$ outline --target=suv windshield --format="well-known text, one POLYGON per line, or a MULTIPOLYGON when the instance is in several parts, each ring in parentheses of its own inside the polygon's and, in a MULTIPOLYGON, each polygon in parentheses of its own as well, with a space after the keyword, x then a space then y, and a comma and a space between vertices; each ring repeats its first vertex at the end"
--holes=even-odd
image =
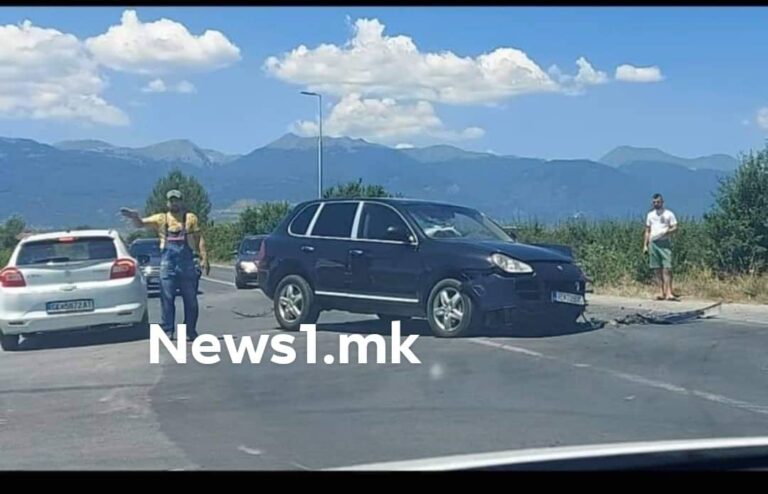
POLYGON ((56 239, 24 243, 20 250, 17 261, 17 265, 36 265, 103 260, 111 260, 117 257, 116 249, 112 238, 106 237, 83 237, 65 241, 56 239))
POLYGON ((245 239, 242 243, 240 249, 240 254, 258 254, 261 243, 261 239, 245 239))
POLYGON ((137 242, 131 245, 130 250, 131 254, 135 257, 140 255, 155 256, 160 256, 161 254, 159 244, 159 239, 154 241, 137 242))
POLYGON ((480 212, 472 209, 454 206, 430 204, 408 204, 403 207, 407 210, 426 236, 435 239, 462 239, 515 241, 507 234, 496 224, 480 212))

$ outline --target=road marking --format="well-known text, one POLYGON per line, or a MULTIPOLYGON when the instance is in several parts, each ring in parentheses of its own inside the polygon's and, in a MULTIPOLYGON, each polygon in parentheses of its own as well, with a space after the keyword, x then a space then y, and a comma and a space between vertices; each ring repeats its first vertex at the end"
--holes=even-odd
POLYGON ((597 371, 633 383, 663 390, 683 396, 694 396, 709 401, 759 414, 768 415, 768 406, 756 404, 731 398, 721 395, 700 390, 692 389, 661 381, 650 379, 637 375, 581 363, 574 363, 561 358, 543 354, 520 347, 495 342, 481 338, 463 340, 472 343, 530 356, 556 361, 572 367, 597 371))
POLYGON ((234 267, 230 265, 217 264, 213 264, 212 262, 211 267, 214 267, 222 269, 234 270, 234 267))
POLYGON ((224 285, 236 288, 236 285, 232 282, 224 281, 204 276, 200 277, 206 281, 207 281, 224 285))
POLYGON ((262 454, 262 451, 260 450, 249 448, 243 445, 240 445, 237 449, 247 454, 255 456, 258 456, 262 454))

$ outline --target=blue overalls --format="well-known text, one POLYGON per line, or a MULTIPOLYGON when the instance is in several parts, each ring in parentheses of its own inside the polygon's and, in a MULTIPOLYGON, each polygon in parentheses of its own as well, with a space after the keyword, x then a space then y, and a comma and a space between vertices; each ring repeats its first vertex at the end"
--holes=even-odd
POLYGON ((165 232, 165 241, 161 256, 160 277, 160 291, 162 314, 162 321, 161 326, 166 333, 171 334, 175 333, 175 300, 177 288, 180 292, 183 300, 184 310, 184 321, 186 325, 188 338, 197 336, 196 327, 198 316, 198 310, 197 293, 200 274, 197 261, 187 239, 188 232, 186 226, 187 213, 185 212, 182 228, 179 232, 173 233, 168 232, 168 213, 166 213, 165 232))

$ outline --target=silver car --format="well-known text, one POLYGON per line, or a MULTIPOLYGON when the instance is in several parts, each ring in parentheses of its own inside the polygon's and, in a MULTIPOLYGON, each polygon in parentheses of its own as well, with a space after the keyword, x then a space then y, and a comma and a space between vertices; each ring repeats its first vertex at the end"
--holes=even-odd
POLYGON ((146 285, 137 267, 137 261, 131 257, 126 246, 114 230, 82 230, 32 235, 20 241, 13 253, 8 264, 0 273, 0 341, 4 350, 14 350, 19 346, 20 335, 26 335, 85 329, 106 329, 120 326, 143 337, 149 333, 146 285))

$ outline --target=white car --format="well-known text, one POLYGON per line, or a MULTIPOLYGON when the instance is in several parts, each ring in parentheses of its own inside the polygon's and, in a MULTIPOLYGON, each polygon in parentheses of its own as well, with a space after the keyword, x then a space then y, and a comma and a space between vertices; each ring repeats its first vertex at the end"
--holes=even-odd
POLYGON ((127 248, 117 232, 110 230, 75 230, 27 236, 17 245, 6 267, 0 270, 0 342, 3 350, 13 350, 19 347, 20 335, 25 335, 84 329, 105 329, 120 326, 135 332, 137 337, 144 337, 149 334, 146 284, 127 248))

